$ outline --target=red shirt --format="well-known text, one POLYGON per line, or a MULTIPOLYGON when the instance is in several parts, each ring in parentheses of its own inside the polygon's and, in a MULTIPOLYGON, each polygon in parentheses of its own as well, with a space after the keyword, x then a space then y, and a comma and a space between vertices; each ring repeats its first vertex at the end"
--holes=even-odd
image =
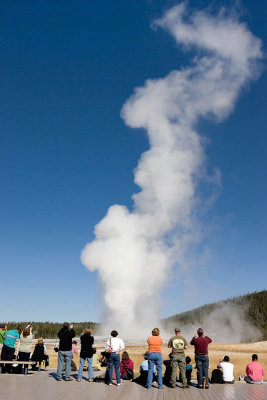
POLYGON ((263 375, 266 373, 262 365, 257 362, 258 361, 254 361, 250 363, 249 363, 246 368, 246 374, 254 381, 260 381, 263 379, 263 375))
POLYGON ((207 336, 203 337, 204 336, 201 336, 197 337, 193 337, 193 338, 190 343, 190 344, 195 346, 195 354, 198 355, 208 355, 208 344, 212 342, 212 340, 208 337, 207 336))
POLYGON ((124 360, 120 362, 120 371, 122 375, 127 375, 127 372, 123 364, 124 363, 127 368, 133 371, 134 368, 133 361, 130 359, 126 360, 124 360))

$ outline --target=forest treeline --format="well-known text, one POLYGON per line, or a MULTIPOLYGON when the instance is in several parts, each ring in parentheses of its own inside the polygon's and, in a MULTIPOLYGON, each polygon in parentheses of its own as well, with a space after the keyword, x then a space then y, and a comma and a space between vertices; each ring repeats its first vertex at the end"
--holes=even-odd
MULTIPOLYGON (((267 340, 267 290, 262 291, 253 293, 237 297, 231 298, 226 300, 205 305, 186 312, 181 313, 162 320, 163 324, 175 323, 178 326, 183 326, 193 324, 197 321, 200 323, 210 314, 222 306, 227 305, 236 307, 238 309, 242 310, 247 322, 256 327, 262 332, 262 340, 267 340)), ((3 322, 0 324, 7 324, 10 330, 19 326, 23 329, 29 324, 32 325, 35 338, 41 337, 46 338, 57 338, 57 334, 63 323, 25 321, 27 322, 3 322)), ((80 336, 84 331, 86 327, 91 327, 94 331, 99 325, 98 323, 90 322, 78 322, 74 324, 76 336, 80 336)))
POLYGON ((193 324, 197 321, 202 323, 208 315, 215 311, 220 309, 223 305, 234 307, 242 313, 246 321, 251 325, 258 328, 262 334, 262 340, 267 340, 267 290, 252 293, 245 295, 231 298, 226 300, 205 305, 186 312, 181 313, 170 317, 163 320, 164 324, 174 323, 180 326, 183 326, 193 324))
MULTIPOLYGON (((28 325, 32 325, 34 337, 37 338, 41 337, 46 338, 56 338, 59 331, 62 327, 64 323, 55 323, 47 321, 48 322, 39 322, 29 321, 17 322, 11 321, 13 322, 2 322, 1 325, 8 325, 8 329, 15 329, 19 326, 23 329, 28 325)), ((84 331, 86 327, 91 327, 94 331, 99 324, 92 322, 75 322, 73 323, 76 336, 80 336, 84 331)))

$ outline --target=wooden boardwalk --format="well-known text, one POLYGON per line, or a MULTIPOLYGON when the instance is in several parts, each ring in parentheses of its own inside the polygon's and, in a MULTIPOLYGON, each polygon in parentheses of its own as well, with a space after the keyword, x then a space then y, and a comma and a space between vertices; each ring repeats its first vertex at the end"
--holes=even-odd
MULTIPOLYGON (((210 385, 209 390, 197 389, 194 384, 188 389, 183 389, 180 387, 173 389, 165 387, 161 390, 156 387, 156 385, 149 390, 135 383, 129 382, 123 382, 122 386, 118 387, 115 385, 109 386, 102 382, 89 383, 86 379, 79 383, 75 381, 69 382, 62 381, 58 382, 54 379, 55 375, 55 370, 48 372, 35 372, 26 376, 24 375, 0 375, 0 400, 71 400, 75 399, 82 400, 164 400, 267 400, 267 382, 261 385, 250 385, 243 382, 237 382, 233 385, 210 385)), ((73 377, 77 376, 73 374, 73 377)))

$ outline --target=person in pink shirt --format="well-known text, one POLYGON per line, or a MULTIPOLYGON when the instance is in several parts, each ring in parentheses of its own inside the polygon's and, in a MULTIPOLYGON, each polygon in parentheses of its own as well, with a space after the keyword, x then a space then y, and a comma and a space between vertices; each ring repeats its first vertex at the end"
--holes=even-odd
POLYGON ((72 350, 73 356, 76 355, 80 354, 79 353, 79 350, 77 345, 77 341, 73 341, 72 344, 72 350))
POLYGON ((253 354, 252 357, 252 362, 246 365, 246 372, 247 376, 244 377, 244 379, 247 383, 254 384, 262 384, 263 382, 263 376, 266 373, 262 365, 257 362, 258 358, 257 354, 253 354))

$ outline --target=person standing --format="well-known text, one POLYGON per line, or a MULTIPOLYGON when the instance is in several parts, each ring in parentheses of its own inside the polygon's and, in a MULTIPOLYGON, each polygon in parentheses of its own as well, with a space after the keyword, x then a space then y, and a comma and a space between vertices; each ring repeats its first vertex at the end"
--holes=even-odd
POLYGON ((3 346, 5 338, 5 337, 7 330, 7 326, 0 326, 0 360, 1 358, 1 353, 3 346))
POLYGON ((217 366, 217 368, 222 370, 223 378, 223 383, 228 383, 233 384, 235 383, 235 379, 233 373, 234 369, 234 365, 230 362, 230 360, 229 356, 224 356, 224 357, 217 366))
POLYGON ((120 353, 125 347, 123 340, 117 337, 118 336, 118 332, 116 330, 112 330, 114 331, 111 331, 111 338, 106 342, 105 351, 109 353, 110 355, 108 361, 108 385, 111 386, 112 384, 113 372, 113 368, 114 366, 116 377, 117 382, 117 386, 121 386, 120 368, 120 353))
POLYGON ((206 384, 205 386, 208 390, 209 386, 209 380, 208 373, 209 367, 208 346, 212 341, 212 339, 205 335, 203 330, 204 329, 200 328, 197 330, 197 334, 192 338, 190 344, 195 346, 195 358, 197 370, 197 377, 198 383, 197 387, 199 388, 203 388, 203 374, 206 380, 206 384))
MULTIPOLYGON (((31 352, 32 352, 32 343, 33 339, 32 330, 32 326, 28 325, 23 331, 20 336, 20 342, 18 356, 18 361, 29 361, 31 352)), ((22 369, 22 365, 19 365, 19 371, 23 370, 22 369)))
POLYGON ((162 342, 162 338, 159 336, 160 332, 158 328, 154 328, 152 331, 152 336, 149 337, 147 341, 149 348, 148 353, 149 351, 148 362, 148 368, 147 387, 149 390, 152 386, 152 382, 154 369, 155 365, 156 365, 158 380, 158 388, 161 389, 163 388, 162 369, 162 352, 161 348, 162 342))
POLYGON ((262 384, 263 382, 263 377, 265 374, 266 373, 263 367, 259 362, 258 364, 258 358, 257 354, 253 354, 252 357, 252 362, 246 365, 246 372, 247 376, 244 377, 244 379, 247 383, 254 384, 262 384))
MULTIPOLYGON (((16 329, 6 331, 4 343, 2 349, 1 356, 1 360, 6 361, 11 361, 14 359, 15 353, 15 345, 19 340, 20 335, 21 331, 20 326, 16 329)), ((6 370, 7 372, 11 372, 11 365, 6 365, 6 370)))
POLYGON ((92 346, 94 342, 94 338, 95 337, 91 336, 92 331, 91 328, 85 328, 85 333, 81 336, 80 340, 81 344, 80 359, 80 365, 78 373, 78 377, 77 382, 80 382, 82 378, 84 365, 87 358, 88 368, 88 378, 89 382, 93 382, 94 377, 92 364, 93 350, 92 346))
POLYGON ((184 388, 189 388, 186 377, 186 363, 184 349, 188 349, 188 344, 185 338, 181 334, 180 329, 176 328, 175 331, 175 335, 170 339, 168 343, 168 347, 172 349, 172 352, 170 357, 171 361, 171 367, 172 373, 171 371, 170 387, 174 388, 176 387, 177 369, 179 366, 183 387, 184 388))
POLYGON ((66 322, 65 322, 62 329, 58 332, 59 342, 58 361, 57 376, 56 380, 61 381, 62 379, 62 372, 64 361, 65 363, 65 381, 71 381, 74 379, 70 377, 71 371, 72 349, 72 340, 75 336, 75 332, 73 329, 73 325, 66 322))

